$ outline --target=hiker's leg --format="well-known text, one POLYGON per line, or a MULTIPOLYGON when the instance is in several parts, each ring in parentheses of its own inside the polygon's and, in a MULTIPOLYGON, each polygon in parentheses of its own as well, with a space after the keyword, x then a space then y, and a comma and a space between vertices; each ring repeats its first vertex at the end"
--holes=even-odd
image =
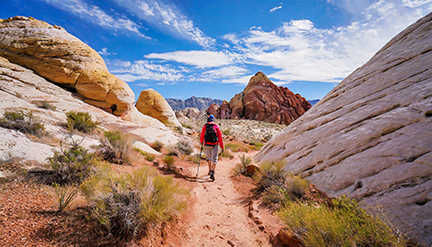
POLYGON ((207 160, 209 171, 212 169, 212 151, 213 147, 209 146, 205 146, 205 149, 207 160))
POLYGON ((218 155, 218 145, 215 145, 212 150, 211 159, 213 165, 212 169, 214 172, 217 163, 218 155))

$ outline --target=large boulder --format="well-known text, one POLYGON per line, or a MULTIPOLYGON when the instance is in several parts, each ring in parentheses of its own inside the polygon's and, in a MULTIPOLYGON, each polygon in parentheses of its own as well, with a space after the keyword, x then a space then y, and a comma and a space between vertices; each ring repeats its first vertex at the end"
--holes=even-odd
POLYGON ((325 97, 273 139, 258 153, 255 160, 263 162, 281 161, 286 164, 284 169, 302 175, 330 196, 340 196, 345 194, 374 206, 379 205, 390 218, 393 225, 411 237, 428 245, 432 245, 432 82, 432 14, 429 14, 396 36, 365 64, 346 78, 325 97))
POLYGON ((304 98, 298 94, 295 94, 285 87, 278 87, 270 81, 264 73, 258 71, 250 80, 247 86, 242 93, 236 95, 230 100, 231 118, 234 119, 249 119, 280 124, 289 124, 302 115, 311 107, 310 103, 304 98))
POLYGON ((150 116, 157 119, 167 126, 175 127, 176 126, 181 127, 180 123, 176 117, 174 112, 163 96, 158 93, 152 89, 148 89, 142 91, 136 103, 136 107, 142 114, 150 116))
POLYGON ((98 53, 86 44, 60 27, 55 25, 51 25, 45 22, 25 17, 14 17, 4 20, 0 20, 0 55, 6 58, 13 63, 21 65, 34 71, 39 75, 50 81, 69 88, 75 88, 79 94, 83 96, 88 103, 99 107, 116 115, 121 115, 132 108, 135 98, 134 93, 126 83, 109 73, 104 61, 98 53))

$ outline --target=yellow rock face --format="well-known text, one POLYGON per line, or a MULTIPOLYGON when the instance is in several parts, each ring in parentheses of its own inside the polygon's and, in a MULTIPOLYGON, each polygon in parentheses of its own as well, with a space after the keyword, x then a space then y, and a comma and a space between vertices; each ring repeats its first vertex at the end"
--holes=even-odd
POLYGON ((181 126, 174 113, 172 109, 163 96, 157 92, 151 89, 145 90, 141 92, 136 104, 136 107, 142 114, 150 116, 157 119, 167 126, 181 126))
POLYGON ((104 105, 106 110, 112 111, 115 115, 120 115, 131 108, 135 98, 133 92, 127 84, 108 72, 108 70, 101 56, 89 46, 60 27, 51 25, 45 22, 25 17, 14 17, 0 22, 0 55, 15 63, 31 69, 41 76, 51 81, 66 87, 74 88, 90 102, 94 102, 96 106, 104 105))

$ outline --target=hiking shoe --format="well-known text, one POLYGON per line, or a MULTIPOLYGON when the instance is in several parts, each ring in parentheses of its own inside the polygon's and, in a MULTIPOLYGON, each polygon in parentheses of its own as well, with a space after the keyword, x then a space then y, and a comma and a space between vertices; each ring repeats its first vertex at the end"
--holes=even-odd
POLYGON ((211 175, 212 170, 209 170, 208 175, 211 175))
POLYGON ((215 180, 214 173, 214 171, 212 170, 208 173, 210 173, 210 179, 215 180))

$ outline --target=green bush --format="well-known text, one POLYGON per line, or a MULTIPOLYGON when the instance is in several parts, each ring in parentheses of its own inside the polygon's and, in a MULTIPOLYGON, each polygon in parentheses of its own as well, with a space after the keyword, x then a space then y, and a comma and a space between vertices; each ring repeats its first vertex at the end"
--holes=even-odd
POLYGON ((251 145, 253 145, 255 150, 259 150, 265 145, 263 143, 259 142, 252 142, 251 145))
POLYGON ((100 150, 102 158, 106 160, 113 163, 122 164, 130 164, 130 154, 132 149, 132 145, 128 137, 118 131, 109 131, 104 133, 105 139, 101 140, 100 150))
POLYGON ((165 164, 167 165, 169 170, 173 170, 174 161, 174 157, 171 155, 164 155, 162 159, 165 164))
POLYGON ((182 127, 178 126, 177 126, 173 129, 178 133, 183 134, 183 130, 182 127))
POLYGON ((84 133, 89 133, 93 131, 99 124, 100 123, 94 122, 93 122, 90 114, 86 112, 80 112, 70 111, 66 113, 67 118, 68 128, 72 130, 77 130, 84 133))
POLYGON ((17 110, 15 111, 5 111, 4 117, 0 119, 0 126, 4 128, 14 129, 26 134, 30 134, 38 136, 41 136, 46 134, 44 125, 36 121, 31 111, 25 112, 22 110, 17 110))
POLYGON ((151 143, 151 147, 157 151, 160 152, 162 149, 164 145, 163 143, 157 140, 152 144, 151 143))
POLYGON ((283 188, 285 184, 286 180, 287 172, 283 170, 284 165, 281 161, 276 163, 264 163, 260 165, 261 171, 260 173, 255 173, 254 178, 258 181, 259 185, 259 190, 262 191, 273 186, 278 186, 279 188, 283 188))
POLYGON ((230 149, 225 148, 223 153, 221 153, 221 157, 226 158, 233 159, 234 157, 231 151, 230 150, 230 149))
POLYGON ((245 155, 243 155, 240 159, 241 163, 236 164, 236 166, 234 168, 234 176, 241 175, 247 176, 247 167, 252 161, 253 160, 249 157, 245 157, 245 155))
POLYGON ((154 158, 155 160, 155 156, 156 155, 152 154, 147 153, 146 157, 146 161, 147 160, 151 162, 153 162, 154 158))
POLYGON ((348 199, 344 196, 333 200, 334 207, 331 209, 322 205, 318 206, 310 204, 305 204, 298 202, 294 202, 288 203, 280 210, 278 214, 285 223, 288 229, 299 235, 306 246, 401 246, 405 246, 404 238, 394 235, 389 227, 379 219, 370 215, 363 209, 359 207, 356 201, 348 199))
POLYGON ((225 135, 230 135, 231 132, 230 129, 228 129, 221 132, 225 135))
POLYGON ((82 190, 87 199, 94 204, 93 214, 100 223, 105 226, 109 233, 118 238, 124 238, 129 239, 133 237, 140 238, 148 227, 148 226, 169 220, 185 208, 187 199, 188 191, 180 187, 178 184, 174 183, 172 178, 158 175, 154 169, 148 167, 144 167, 131 174, 116 175, 111 172, 102 173, 85 182, 81 187, 82 190))
POLYGON ((50 176, 45 179, 47 183, 57 183, 61 185, 70 184, 81 184, 85 180, 91 176, 94 171, 95 166, 97 161, 93 155, 88 153, 88 150, 81 146, 77 142, 73 141, 72 142, 67 150, 55 151, 54 156, 48 159, 49 162, 48 166, 53 172, 50 176))
POLYGON ((177 149, 181 152, 179 153, 189 155, 193 152, 193 148, 189 142, 185 141, 179 141, 176 145, 177 149))
POLYGON ((53 188, 54 186, 54 195, 55 203, 57 204, 58 210, 60 213, 62 211, 74 200, 78 193, 78 189, 73 187, 67 186, 61 186, 57 183, 54 183, 53 188))
POLYGON ((41 104, 40 107, 41 108, 43 108, 49 110, 55 111, 56 109, 56 107, 52 105, 48 102, 47 101, 43 101, 39 104, 41 104))
POLYGON ((183 127, 185 128, 192 129, 192 126, 186 124, 182 124, 183 127))
POLYGON ((232 143, 227 143, 226 145, 225 143, 225 148, 226 150, 230 150, 235 153, 236 151, 237 153, 240 149, 240 145, 232 143))

